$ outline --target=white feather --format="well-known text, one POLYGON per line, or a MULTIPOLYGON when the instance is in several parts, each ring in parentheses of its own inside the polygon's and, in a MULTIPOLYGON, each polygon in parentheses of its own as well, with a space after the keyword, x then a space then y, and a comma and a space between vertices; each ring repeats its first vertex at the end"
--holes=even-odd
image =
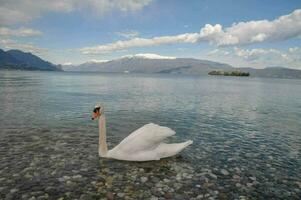
POLYGON ((167 127, 157 125, 157 124, 150 123, 143 126, 132 133, 124 139, 115 147, 107 152, 105 118, 104 114, 102 114, 99 119, 99 139, 100 137, 99 145, 99 155, 102 157, 112 158, 120 160, 135 161, 142 161, 159 160, 162 158, 173 156, 180 152, 186 147, 193 143, 191 140, 185 141, 187 142, 168 144, 164 143, 163 140, 175 134, 175 131, 167 127))

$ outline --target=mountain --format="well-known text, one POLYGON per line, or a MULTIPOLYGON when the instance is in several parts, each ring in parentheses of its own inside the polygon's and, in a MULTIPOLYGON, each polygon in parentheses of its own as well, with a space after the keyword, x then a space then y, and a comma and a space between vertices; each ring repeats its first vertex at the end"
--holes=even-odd
POLYGON ((8 53, 4 51, 1 48, 0 51, 0 66, 2 66, 6 64, 9 65, 17 64, 21 64, 21 61, 18 60, 14 57, 8 53))
POLYGON ((18 50, 12 50, 6 51, 6 52, 0 49, 0 69, 14 69, 29 70, 33 70, 54 71, 60 71, 61 69, 60 67, 42 59, 37 56, 32 54, 33 53, 26 53, 22 51, 18 50))
POLYGON ((182 74, 207 75, 209 71, 216 70, 229 70, 234 68, 227 64, 220 63, 211 61, 194 59, 190 58, 184 58, 158 57, 152 56, 150 57, 147 53, 147 57, 142 55, 136 56, 128 56, 118 59, 105 62, 89 62, 81 64, 81 65, 64 68, 64 70, 69 71, 87 71, 108 72, 125 73, 123 72, 138 73, 159 73, 182 74))
POLYGON ((301 79, 301 70, 292 69, 283 67, 267 67, 262 69, 246 68, 237 68, 240 70, 251 73, 250 74, 250 76, 258 77, 277 78, 286 78, 301 79))
POLYGON ((239 71, 243 73, 249 73, 251 77, 260 77, 283 78, 301 78, 301 70, 292 69, 281 67, 268 67, 263 69, 247 68, 236 68, 230 65, 223 63, 215 62, 206 60, 202 60, 190 58, 182 58, 166 57, 158 55, 152 54, 137 54, 132 56, 127 56, 117 59, 109 61, 92 61, 88 62, 78 65, 72 65, 62 66, 65 71, 75 71, 98 72, 128 73, 155 73, 178 74, 201 75, 208 75, 209 72, 216 71, 230 72, 233 71, 239 71))

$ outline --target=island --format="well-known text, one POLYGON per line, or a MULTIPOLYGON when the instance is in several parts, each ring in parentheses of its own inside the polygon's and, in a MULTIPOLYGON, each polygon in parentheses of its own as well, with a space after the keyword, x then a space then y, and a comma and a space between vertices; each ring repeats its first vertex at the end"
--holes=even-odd
POLYGON ((248 72, 236 71, 238 70, 234 71, 221 71, 213 70, 215 71, 211 71, 207 74, 212 75, 216 75, 231 76, 250 76, 250 73, 248 72))

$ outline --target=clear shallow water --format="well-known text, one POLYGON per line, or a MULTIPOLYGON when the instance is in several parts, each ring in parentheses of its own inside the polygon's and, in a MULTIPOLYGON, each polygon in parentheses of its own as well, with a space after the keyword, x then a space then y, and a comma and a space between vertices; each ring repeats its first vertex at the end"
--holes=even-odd
POLYGON ((104 198, 125 199, 281 199, 299 199, 301 195, 301 80, 243 78, 235 77, 188 77, 153 75, 72 73, 0 71, 0 199, 100 199, 104 198), (96 101, 105 105, 106 110, 109 148, 114 146, 132 131, 147 123, 152 122, 173 128, 178 134, 168 141, 194 140, 194 144, 175 157, 155 162, 138 163, 99 159, 97 151, 98 137, 97 123, 91 120, 91 112, 96 101))

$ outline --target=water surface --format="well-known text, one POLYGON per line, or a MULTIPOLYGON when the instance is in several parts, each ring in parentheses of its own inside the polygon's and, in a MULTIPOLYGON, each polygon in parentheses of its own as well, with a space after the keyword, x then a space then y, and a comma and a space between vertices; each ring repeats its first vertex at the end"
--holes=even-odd
POLYGON ((193 77, 157 75, 45 72, 0 71, 0 199, 100 199, 104 198, 113 199, 299 199, 301 195, 301 80, 247 78, 243 77, 193 77), (97 158, 98 130, 97 123, 91 120, 91 112, 96 102, 104 104, 107 120, 108 144, 110 149, 131 132, 145 124, 151 122, 170 127, 178 133, 168 140, 172 142, 192 139, 195 143, 177 156, 156 162, 124 162, 97 158))

